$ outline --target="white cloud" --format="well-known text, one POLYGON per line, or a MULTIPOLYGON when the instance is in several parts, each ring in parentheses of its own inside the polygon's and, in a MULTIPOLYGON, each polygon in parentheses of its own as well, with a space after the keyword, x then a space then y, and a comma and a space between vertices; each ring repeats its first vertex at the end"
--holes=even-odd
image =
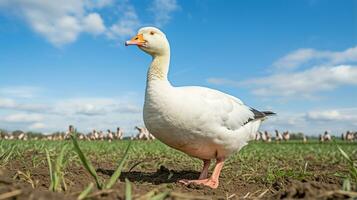
MULTIPOLYGON (((38 99, 25 99, 25 102, 18 102, 22 99, 0 98, 0 108, 4 108, 0 114, 0 121, 1 127, 10 130, 39 131, 44 132, 65 131, 71 123, 82 132, 87 132, 93 129, 104 130, 110 129, 114 131, 116 127, 122 127, 125 131, 126 135, 131 135, 136 131, 132 128, 137 125, 143 125, 141 103, 138 103, 135 98, 128 99, 126 94, 125 96, 113 98, 100 97, 78 98, 58 98, 54 102, 46 101, 45 105, 35 101, 38 99)), ((317 110, 315 109, 298 112, 293 112, 277 110, 274 108, 268 108, 278 113, 277 116, 271 117, 263 123, 262 130, 274 131, 275 129, 279 130, 300 131, 310 135, 315 135, 323 133, 323 131, 328 130, 337 135, 347 130, 352 130, 356 128, 357 114, 357 108, 330 108, 325 110, 321 109, 317 110)))
POLYGON ((27 128, 30 130, 38 130, 46 128, 46 125, 45 124, 40 122, 37 122, 32 124, 27 128))
POLYGON ((280 96, 287 97, 289 96, 310 98, 315 97, 317 93, 324 91, 330 91, 345 85, 357 85, 357 67, 353 63, 357 62, 357 46, 341 51, 320 51, 313 49, 299 49, 282 57, 272 64, 276 70, 274 73, 265 77, 252 79, 239 83, 239 87, 243 85, 252 88, 252 93, 261 96, 280 96), (302 67, 304 65, 304 69, 296 70, 302 67))
POLYGON ((313 49, 299 49, 292 52, 284 56, 273 63, 273 66, 278 70, 292 70, 310 62, 323 63, 332 65, 345 64, 343 63, 357 62, 357 46, 341 51, 321 51, 313 49))
POLYGON ((302 71, 296 72, 284 73, 278 74, 274 74, 270 76, 248 80, 240 83, 240 85, 247 87, 253 88, 252 93, 259 96, 267 96, 296 97, 313 97, 316 93, 324 91, 329 91, 344 85, 357 85, 357 66, 341 65, 338 66, 326 67, 316 67, 302 71))
POLYGON ((73 0, 53 1, 31 0, 0 0, 0 9, 7 11, 10 11, 21 18, 23 18, 34 31, 45 37, 48 41, 57 46, 59 46, 73 42, 77 39, 80 33, 85 32, 98 34, 104 31, 103 21, 98 13, 88 13, 96 6, 105 6, 108 1, 101 2, 103 1, 96 1, 99 3, 95 3, 85 0, 73 0))
POLYGON ((288 72, 275 74, 261 78, 255 78, 240 82, 222 78, 210 78, 206 80, 210 83, 220 85, 229 85, 235 87, 244 87, 251 88, 254 95, 261 96, 294 97, 299 97, 312 98, 317 92, 329 91, 344 85, 357 85, 357 67, 348 65, 340 65, 338 66, 326 67, 322 66, 296 72, 288 72))
POLYGON ((37 122, 43 119, 43 116, 39 114, 27 113, 14 113, 16 114, 12 114, 2 117, 1 120, 5 122, 14 123, 22 123, 33 122, 37 122))
POLYGON ((326 130, 330 131, 336 135, 338 135, 348 130, 357 131, 356 128, 357 128, 356 124, 357 118, 357 107, 354 107, 350 108, 341 108, 331 109, 331 108, 324 110, 313 110, 306 113, 304 117, 307 123, 307 127, 320 130, 326 130))
MULTIPOLYGON (((26 22, 33 31, 46 38, 52 44, 59 47, 76 41, 81 33, 88 33, 94 35, 104 35, 111 39, 118 40, 122 40, 135 34, 136 30, 143 24, 140 20, 133 5, 128 1, 100 0, 70 0, 54 1, 32 0, 0 0, 0 11, 17 16, 26 22), (105 7, 111 7, 105 13, 111 20, 114 16, 120 18, 113 24, 106 26, 102 17, 99 13, 104 13, 99 11, 105 7)), ((161 26, 166 24, 171 18, 171 14, 180 7, 175 0, 154 0, 149 8, 149 12, 153 14, 154 18, 154 24, 161 26)), ((153 24, 146 20, 144 24, 153 24)))
POLYGON ((66 130, 69 124, 73 124, 81 131, 89 131, 92 129, 103 130, 110 129, 114 130, 117 126, 123 128, 129 133, 134 131, 134 126, 143 124, 142 117, 142 108, 135 100, 131 99, 130 100, 127 95, 123 97, 110 98, 100 97, 57 99, 53 102, 47 100, 46 103, 39 103, 35 101, 38 99, 31 99, 31 103, 25 98, 25 102, 21 99, 0 98, 0 108, 2 112, 0 116, 0 123, 3 128, 10 130, 16 130, 20 129, 26 131, 43 131, 47 132, 62 131, 66 130))
POLYGON ((177 0, 154 0, 150 8, 149 9, 153 14, 154 15, 155 25, 159 26, 160 27, 166 24, 170 21, 172 13, 180 8, 176 1, 177 0))
POLYGON ((50 110, 48 109, 50 108, 46 105, 38 103, 22 103, 18 102, 13 99, 9 98, 1 98, 0 96, 0 107, 1 109, 16 110, 21 111, 38 112, 42 112, 50 110))
POLYGON ((0 98, 0 108, 12 108, 16 106, 16 104, 14 100, 13 99, 5 98, 0 98))
POLYGON ((262 130, 267 130, 271 132, 277 129, 280 131, 287 130, 293 132, 301 132, 305 133, 309 135, 315 135, 322 134, 326 130, 330 131, 334 135, 338 136, 342 133, 348 130, 356 131, 357 111, 356 106, 351 108, 340 108, 321 110, 313 110, 299 113, 297 112, 281 111, 277 110, 278 115, 270 118, 263 123, 262 130))
POLYGON ((251 78, 247 80, 239 81, 230 80, 225 78, 211 78, 207 79, 207 82, 218 85, 227 85, 235 87, 240 87, 249 88, 254 95, 268 97, 291 97, 309 99, 315 99, 319 93, 334 90, 342 86, 357 86, 357 65, 354 65, 355 61, 357 64, 357 46, 340 52, 326 51, 320 51, 312 49, 299 49, 282 57, 273 63, 274 71, 269 75, 263 77, 251 78))
POLYGON ((0 90, 0 96, 12 97, 21 98, 32 98, 36 96, 40 91, 41 93, 41 88, 37 87, 23 86, 10 86, 8 87, 1 87, 0 90))
POLYGON ((87 7, 91 9, 96 8, 101 8, 109 6, 112 6, 114 4, 115 0, 86 0, 85 2, 87 7))
POLYGON ((114 24, 110 27, 107 33, 107 36, 111 39, 120 39, 128 37, 131 37, 135 35, 136 31, 141 24, 141 23, 134 7, 130 5, 126 5, 119 9, 122 11, 122 17, 114 24))
POLYGON ((106 28, 104 25, 103 21, 99 14, 97 13, 91 13, 85 17, 83 21, 83 30, 85 30, 87 32, 95 34, 100 34, 104 32, 106 28))
POLYGON ((335 120, 339 120, 343 119, 339 111, 335 110, 329 110, 327 111, 312 111, 308 113, 307 113, 306 117, 309 119, 316 120, 328 121, 335 120))
POLYGON ((209 83, 219 85, 224 85, 235 86, 239 87, 241 84, 237 81, 235 81, 223 78, 208 78, 207 81, 209 83))
POLYGON ((321 121, 347 121, 352 123, 357 121, 357 112, 356 114, 357 109, 355 108, 351 108, 347 109, 341 109, 327 110, 323 110, 311 111, 306 114, 306 119, 310 120, 321 121))
MULTIPOLYGON (((357 86, 357 56, 357 47, 352 47, 340 52, 336 51, 320 51, 313 49, 299 49, 282 57, 272 64, 273 69, 270 74, 262 77, 252 78, 246 80, 238 81, 222 78, 208 78, 207 82, 218 85, 226 85, 238 88, 248 88, 254 95, 262 97, 276 97, 279 103, 284 102, 285 106, 289 105, 289 100, 304 100, 302 108, 311 106, 306 100, 311 99, 316 99, 322 92, 333 91, 344 86, 357 86)), ((347 130, 352 130, 356 131, 357 123, 357 108, 334 108, 329 107, 324 110, 318 110, 311 108, 306 111, 297 112, 293 112, 285 110, 274 110, 278 116, 271 117, 263 124, 262 129, 266 129, 270 131, 279 130, 287 130, 296 132, 300 131, 312 135, 317 135, 322 133, 326 130, 331 131, 334 135, 338 135, 347 130)), ((297 110, 302 105, 293 105, 292 110, 297 110)))
POLYGON ((60 130, 64 130, 71 124, 78 128, 79 131, 91 131, 92 129, 103 130, 111 129, 112 130, 119 126, 125 129, 128 134, 132 130, 135 125, 142 125, 142 108, 133 100, 127 100, 124 98, 74 98, 70 99, 63 99, 59 100, 53 105, 54 109, 52 113, 47 114, 48 118, 44 121, 49 131, 60 130))
POLYGON ((67 115, 75 115, 73 114, 90 116, 97 115, 106 115, 110 113, 116 112, 127 113, 138 113, 142 110, 139 107, 129 102, 121 101, 120 99, 106 98, 78 98, 72 99, 62 100, 56 103, 54 111, 56 113, 67 115))
POLYGON ((33 100, 37 98, 39 95, 43 94, 43 88, 31 86, 3 86, 5 87, 0 87, 0 109, 4 109, 22 111, 29 111, 31 112, 48 110, 49 108, 45 105, 41 103, 32 103, 28 100, 33 100))
POLYGON ((299 49, 279 59, 273 63, 273 66, 279 69, 293 69, 302 64, 310 60, 315 57, 316 58, 317 57, 316 52, 315 50, 311 49, 299 49))
POLYGON ((291 113, 272 109, 278 114, 275 116, 269 117, 262 125, 261 130, 266 130, 273 131, 277 129, 277 130, 282 131, 288 130, 289 131, 301 131, 309 133, 311 133, 309 129, 307 127, 305 116, 307 114, 303 113, 291 113))

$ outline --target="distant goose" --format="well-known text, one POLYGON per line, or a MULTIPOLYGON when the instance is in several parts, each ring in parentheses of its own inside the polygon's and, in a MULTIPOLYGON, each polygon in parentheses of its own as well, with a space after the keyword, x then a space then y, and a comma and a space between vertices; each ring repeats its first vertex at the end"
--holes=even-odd
POLYGON ((255 134, 255 141, 259 141, 261 139, 261 135, 259 131, 255 134))
POLYGON ((332 139, 330 134, 326 131, 325 130, 323 137, 323 141, 331 141, 332 139))
POLYGON ((275 140, 278 142, 283 140, 283 138, 281 134, 280 134, 278 130, 275 130, 276 136, 275 140))
POLYGON ((289 131, 287 131, 283 133, 283 137, 282 135, 284 141, 288 141, 290 138, 290 136, 289 131))
POLYGON ((117 127, 117 131, 115 135, 116 139, 120 139, 119 140, 123 139, 123 132, 120 127, 117 127))
POLYGON ((265 139, 266 137, 266 142, 271 142, 271 135, 267 132, 269 131, 264 131, 265 139))
POLYGON ((348 131, 347 130, 346 136, 345 136, 347 141, 353 141, 354 139, 354 134, 352 132, 348 131))
POLYGON ((107 131, 107 138, 110 143, 114 138, 113 134, 109 128, 107 131))
POLYGON ((135 129, 136 129, 140 132, 139 133, 136 137, 137 139, 141 139, 148 140, 155 139, 155 137, 150 134, 148 130, 146 130, 148 129, 144 127, 140 127, 136 126, 135 129))
POLYGON ((318 137, 320 142, 323 142, 324 140, 323 136, 322 136, 320 133, 318 137))
POLYGON ((225 160, 228 156, 237 151, 247 144, 248 141, 253 139, 260 126, 262 121, 269 115, 275 114, 272 112, 261 112, 247 106, 239 99, 219 91, 208 88, 192 86, 186 87, 176 87, 172 86, 167 77, 169 69, 170 55, 170 45, 164 33, 158 29, 153 27, 146 27, 139 30, 136 36, 126 42, 126 45, 136 45, 142 50, 152 56, 152 60, 147 75, 147 81, 143 116, 146 128, 156 137, 164 143, 189 155, 203 160, 204 165, 200 176, 198 180, 181 180, 180 182, 186 184, 193 183, 206 185, 212 188, 217 188, 219 184, 219 176, 225 160), (208 169, 212 159, 216 159, 216 164, 212 176, 208 178, 208 169))
POLYGON ((303 139, 303 143, 307 143, 308 140, 306 136, 304 134, 303 139))

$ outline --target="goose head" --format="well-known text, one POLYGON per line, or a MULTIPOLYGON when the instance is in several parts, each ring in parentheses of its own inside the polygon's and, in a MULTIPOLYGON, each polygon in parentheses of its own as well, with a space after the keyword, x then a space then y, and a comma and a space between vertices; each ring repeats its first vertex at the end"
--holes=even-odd
POLYGON ((137 45, 140 49, 154 57, 157 56, 164 55, 168 54, 170 50, 169 43, 165 35, 162 31, 157 28, 153 27, 146 27, 139 29, 139 30, 136 36, 129 40, 125 43, 126 46, 131 45, 137 45))

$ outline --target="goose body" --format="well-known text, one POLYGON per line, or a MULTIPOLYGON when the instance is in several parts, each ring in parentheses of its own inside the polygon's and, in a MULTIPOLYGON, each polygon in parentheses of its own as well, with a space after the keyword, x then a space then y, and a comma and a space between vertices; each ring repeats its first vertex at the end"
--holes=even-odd
POLYGON ((255 137, 261 123, 268 115, 275 114, 271 112, 260 112, 243 104, 240 99, 213 89, 202 87, 193 86, 183 87, 176 87, 172 86, 167 78, 169 68, 170 56, 170 46, 165 34, 158 29, 153 27, 146 27, 139 30, 137 35, 130 40, 126 42, 126 45, 136 45, 142 50, 151 55, 153 59, 148 71, 143 117, 146 128, 158 139, 169 146, 204 161, 204 167, 198 180, 182 180, 181 182, 185 184, 193 183, 206 185, 212 188, 218 188, 218 178, 225 159, 234 152, 239 150, 255 137), (216 166, 211 177, 207 178, 209 165, 212 159, 216 159, 216 166))
POLYGON ((212 89, 201 87, 172 87, 168 81, 162 81, 156 80, 149 83, 147 87, 143 114, 145 124, 149 131, 157 138, 166 144, 187 154, 202 159, 214 159, 218 157, 227 157, 233 152, 242 148, 249 140, 254 139, 255 134, 261 123, 261 119, 255 120, 248 122, 249 119, 254 119, 254 113, 238 99, 234 97, 212 89))

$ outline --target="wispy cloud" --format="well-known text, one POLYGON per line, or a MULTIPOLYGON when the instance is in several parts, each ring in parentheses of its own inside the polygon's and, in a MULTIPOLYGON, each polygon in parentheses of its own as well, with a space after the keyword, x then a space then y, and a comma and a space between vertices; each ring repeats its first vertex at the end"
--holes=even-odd
POLYGON ((16 107, 16 104, 14 100, 9 98, 0 98, 0 108, 12 108, 16 107))
POLYGON ((0 3, 0 9, 4 11, 9 11, 14 14, 25 20, 30 27, 37 33, 43 36, 51 43, 57 46, 61 46, 75 41, 82 32, 85 32, 93 34, 100 34, 106 30, 101 17, 98 13, 92 11, 93 9, 109 5, 111 1, 98 1, 95 3, 90 1, 82 0, 47 1, 35 0, 2 0, 0 3))
POLYGON ((335 135, 339 135, 344 132, 348 130, 355 131, 356 127, 357 114, 357 110, 356 106, 351 108, 335 108, 323 110, 324 109, 315 110, 311 110, 304 112, 296 113, 292 113, 288 111, 277 111, 278 115, 270 118, 265 124, 264 122, 262 128, 270 131, 274 131, 276 129, 283 130, 287 130, 295 132, 303 132, 309 135, 316 135, 321 134, 326 130, 330 132, 335 135))
POLYGON ((342 86, 352 85, 357 87, 357 67, 348 65, 341 65, 328 67, 323 66, 315 67, 301 71, 295 72, 276 73, 262 78, 255 78, 243 81, 237 81, 221 78, 211 78, 207 79, 207 82, 218 85, 227 85, 239 88, 247 88, 251 89, 252 94, 259 96, 272 97, 287 97, 314 98, 319 92, 330 91, 342 86))
MULTIPOLYGON (((357 47, 353 47, 342 51, 320 51, 313 49, 299 49, 282 57, 273 63, 270 71, 267 75, 260 77, 249 78, 245 80, 237 81, 224 78, 219 78, 215 77, 207 79, 207 82, 216 85, 224 85, 239 88, 247 88, 254 96, 264 97, 281 102, 282 99, 287 103, 291 100, 302 100, 304 101, 319 98, 321 94, 333 91, 344 86, 357 86, 357 56, 357 47)), ((322 131, 327 130, 337 135, 349 129, 355 128, 357 124, 357 108, 330 108, 317 110, 312 108, 308 110, 299 112, 290 112, 286 110, 273 110, 279 114, 269 119, 264 123, 262 128, 272 131, 275 129, 283 129, 293 131, 299 131, 315 135, 322 133, 322 131)))
POLYGON ((101 17, 98 13, 89 13, 83 20, 83 28, 82 26, 83 31, 94 34, 94 35, 98 35, 106 31, 106 26, 105 28, 103 20, 101 17))
POLYGON ((41 121, 43 118, 44 117, 40 114, 28 113, 17 113, 13 114, 7 115, 1 118, 1 121, 12 123, 19 123, 36 122, 41 121))
POLYGON ((346 108, 344 109, 340 109, 320 110, 314 110, 309 112, 305 114, 306 119, 310 120, 321 121, 319 122, 338 121, 343 121, 353 123, 357 121, 357 108, 346 108))
POLYGON ((110 39, 121 39, 126 37, 130 37, 134 35, 136 30, 140 27, 141 23, 134 7, 135 6, 133 6, 129 4, 126 4, 119 7, 119 10, 122 14, 121 18, 114 24, 110 26, 106 34, 110 39))
POLYGON ((135 125, 142 125, 142 107, 138 104, 136 99, 132 99, 125 95, 126 96, 109 98, 105 97, 59 98, 53 101, 46 101, 44 103, 37 102, 37 100, 42 98, 28 99, 16 98, 0 98, 0 120, 1 128, 12 130, 18 129, 36 131, 45 131, 49 132, 65 130, 69 124, 74 124, 82 131, 88 131, 92 129, 98 129, 105 130, 109 128, 113 129, 119 126, 132 132, 135 125))
POLYGON ((54 112, 63 115, 85 115, 89 116, 98 115, 106 115, 110 113, 116 112, 125 113, 132 113, 136 114, 141 112, 141 108, 131 102, 123 101, 119 99, 109 98, 76 98, 74 99, 69 99, 58 101, 54 107, 54 112))
POLYGON ((272 65, 274 69, 271 74, 262 77, 252 78, 240 81, 236 81, 224 78, 211 78, 207 79, 207 82, 218 85, 228 85, 234 87, 250 89, 252 94, 259 96, 270 97, 289 97, 311 99, 318 97, 318 94, 322 92, 331 91, 343 86, 357 86, 357 66, 353 63, 357 62, 357 47, 353 47, 340 52, 324 51, 319 51, 312 49, 300 49, 286 55, 274 62, 272 65))
POLYGON ((37 87, 29 86, 10 86, 6 87, 1 87, 0 90, 0 95, 3 96, 9 97, 24 98, 32 98, 36 96, 37 94, 41 92, 41 88, 37 87))
MULTIPOLYGON (((33 31, 46 38, 49 42, 58 47, 71 43, 77 40, 82 33, 88 33, 94 35, 104 35, 112 39, 121 40, 125 37, 132 36, 138 27, 142 25, 134 6, 128 1, 122 1, 118 2, 111 0, 73 0, 53 1, 31 0, 0 0, 0 12, 4 12, 8 14, 18 16, 18 18, 23 20, 30 26, 33 31), (114 13, 120 13, 116 15, 119 19, 113 24, 106 26, 101 14, 106 14, 111 15, 114 13), (111 7, 105 12, 100 11, 107 7, 111 7), (105 13, 109 10, 113 11, 113 13, 105 13)), ((150 6, 149 11, 154 15, 154 22, 145 22, 144 24, 154 24, 162 26, 168 23, 171 18, 171 14, 179 8, 176 0, 154 0, 150 6)))
POLYGON ((313 49, 299 49, 292 52, 284 56, 273 63, 273 66, 278 70, 293 70, 301 66, 310 62, 314 62, 315 65, 321 63, 335 65, 346 63, 357 62, 357 46, 341 51, 321 51, 313 49))
POLYGON ((35 122, 37 123, 34 123, 29 126, 28 127, 29 130, 35 130, 39 131, 47 127, 46 126, 45 124, 40 122, 35 122))
POLYGON ((285 73, 274 74, 270 76, 248 80, 240 83, 247 87, 252 88, 252 93, 259 96, 269 96, 292 97, 297 97, 297 96, 309 98, 315 96, 318 92, 329 91, 345 85, 357 85, 357 66, 342 65, 337 66, 327 67, 316 67, 302 71, 297 72, 285 73))
POLYGON ((177 11, 181 7, 177 4, 176 0, 154 0, 150 8, 149 9, 152 13, 154 16, 154 21, 155 25, 160 27, 166 24, 170 21, 173 12, 177 11))

